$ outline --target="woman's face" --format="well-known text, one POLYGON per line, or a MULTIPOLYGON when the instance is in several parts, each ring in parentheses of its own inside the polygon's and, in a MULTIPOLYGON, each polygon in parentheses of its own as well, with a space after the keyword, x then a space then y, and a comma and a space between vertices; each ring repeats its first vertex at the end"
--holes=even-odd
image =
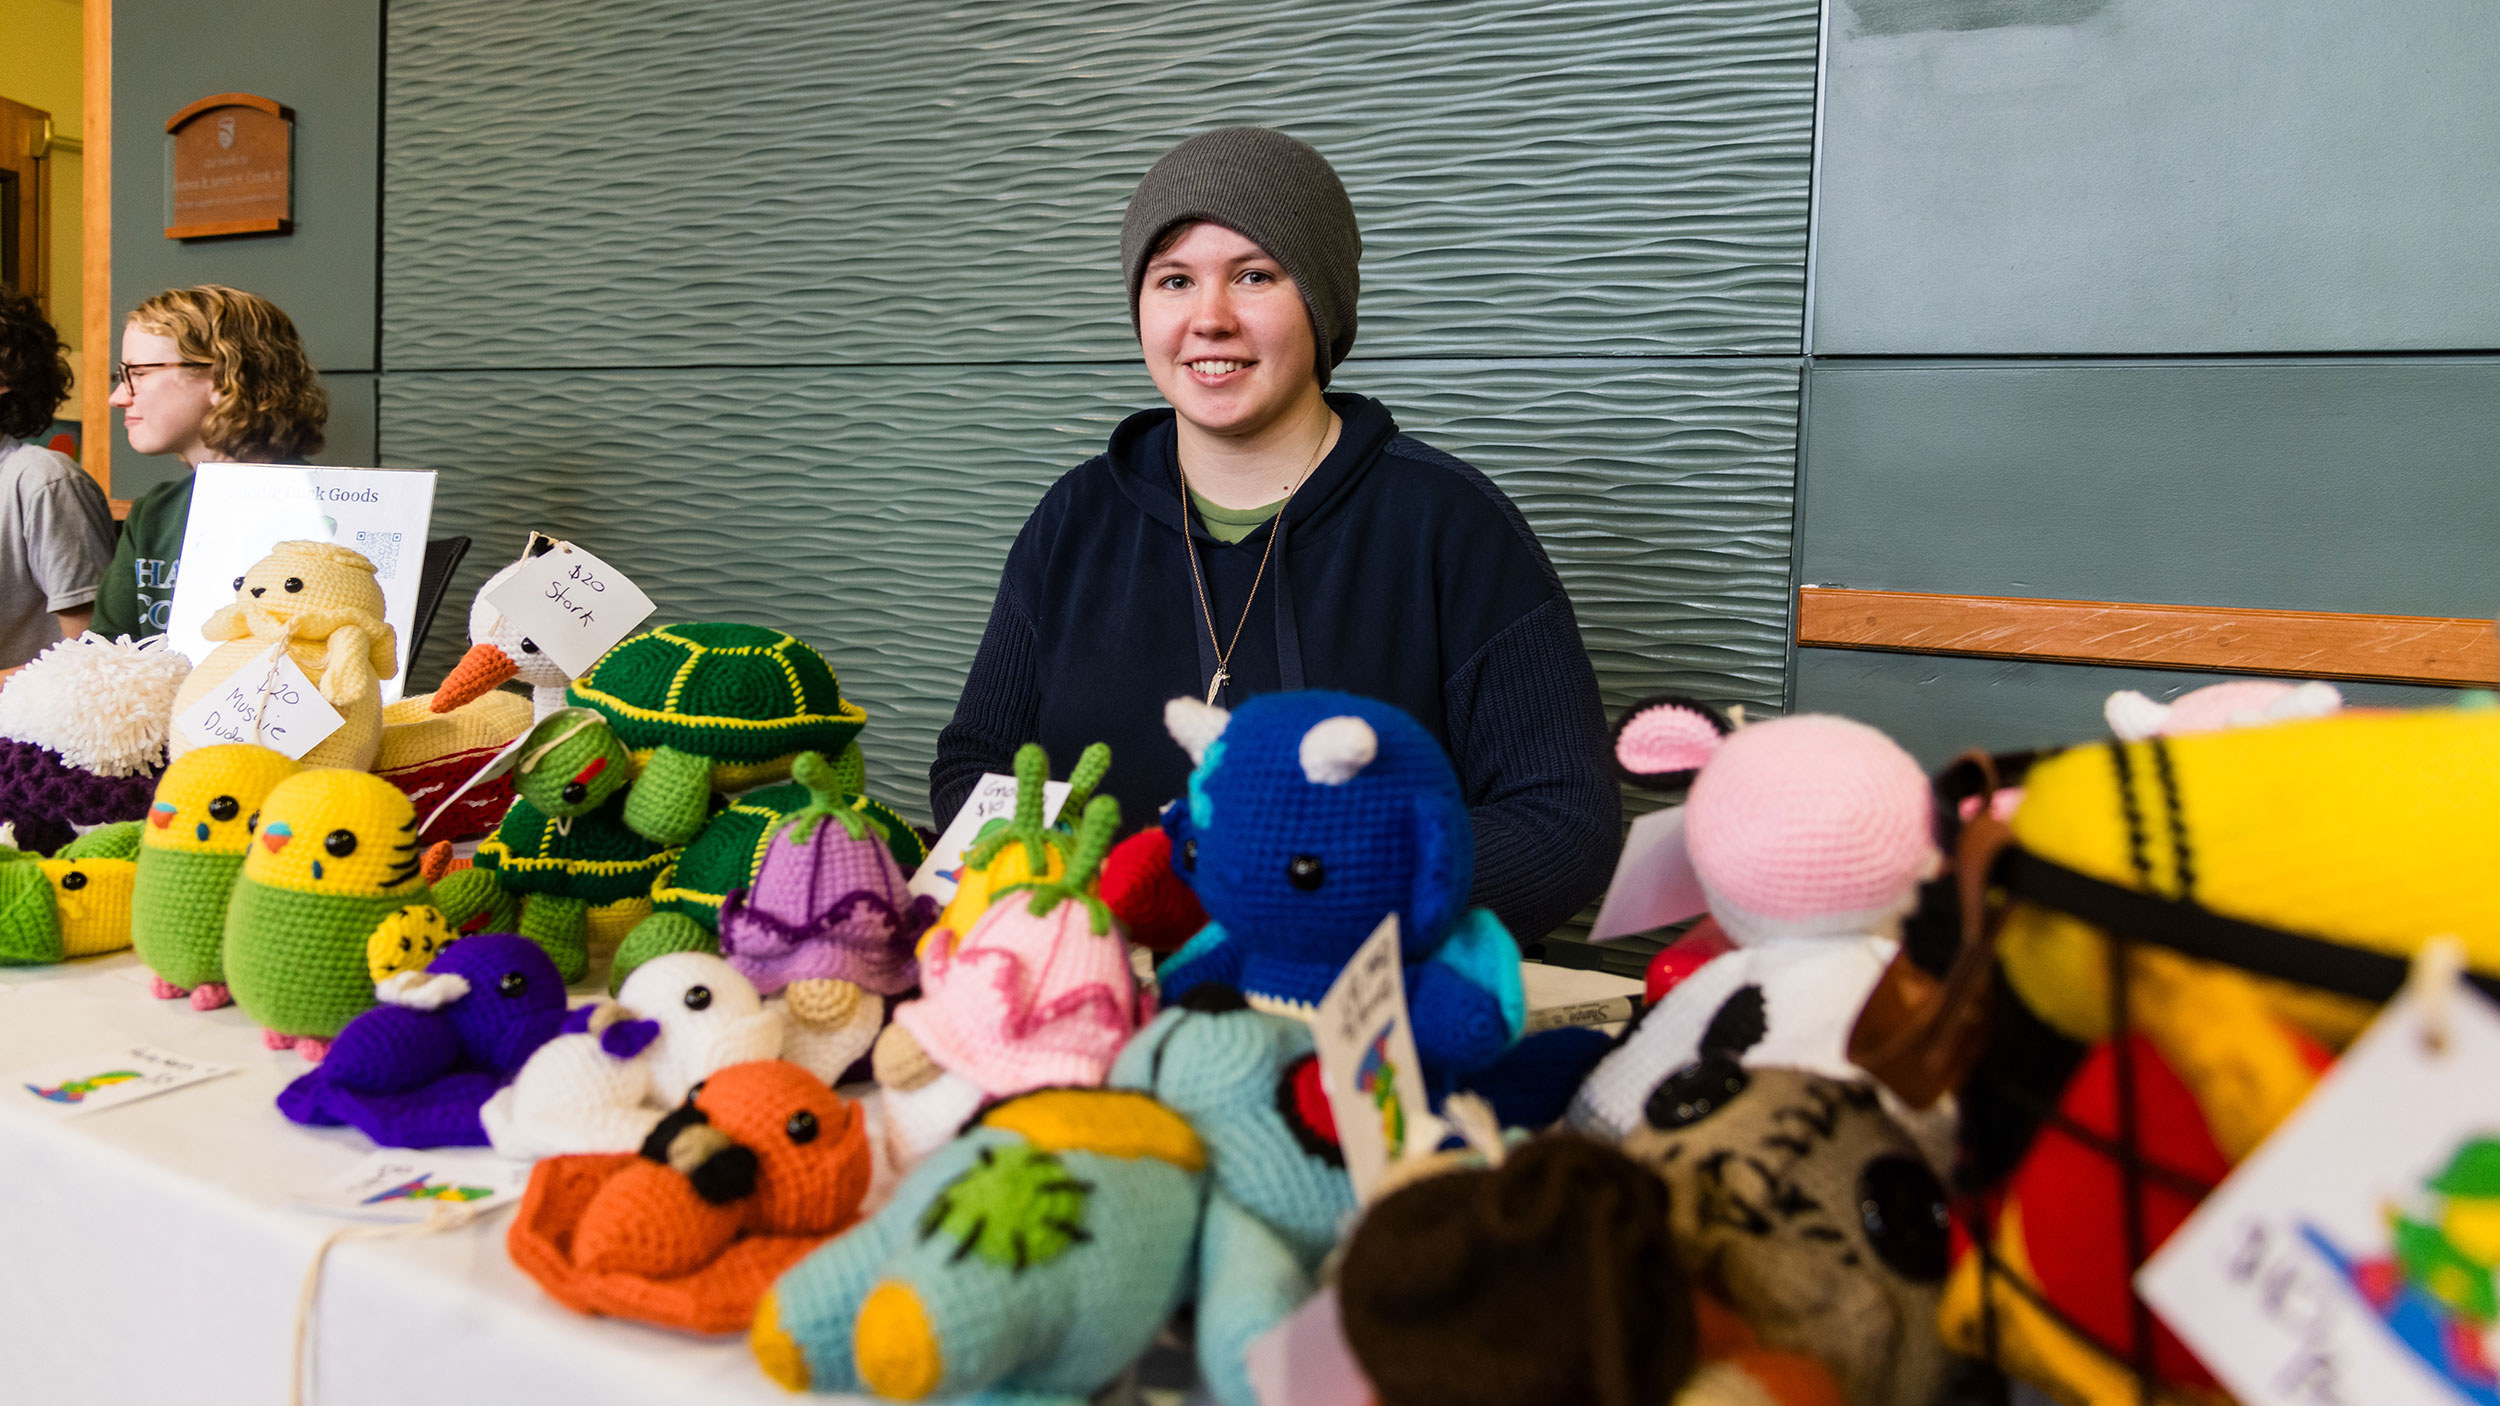
POLYGON ((130 382, 115 386, 108 403, 123 409, 126 434, 134 451, 148 455, 172 454, 193 465, 210 459, 211 451, 202 438, 203 422, 217 399, 209 369, 162 363, 180 363, 183 359, 175 340, 129 323, 122 336, 121 361, 132 368, 155 365, 155 369, 135 371, 130 382))
POLYGON ((1314 333, 1301 293, 1279 263, 1254 242, 1221 224, 1201 222, 1187 227, 1167 248, 1151 257, 1142 276, 1139 301, 1140 340, 1145 361, 1155 385, 1182 418, 1208 433, 1251 438, 1318 397, 1314 333))

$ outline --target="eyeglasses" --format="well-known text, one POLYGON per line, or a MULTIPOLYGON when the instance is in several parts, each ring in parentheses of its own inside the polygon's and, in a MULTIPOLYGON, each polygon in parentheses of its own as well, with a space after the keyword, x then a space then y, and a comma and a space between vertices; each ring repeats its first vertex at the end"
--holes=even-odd
POLYGON ((141 379, 140 373, 176 366, 206 369, 214 365, 210 363, 180 361, 153 363, 116 363, 112 373, 112 383, 117 388, 128 386, 135 388, 136 382, 141 379))

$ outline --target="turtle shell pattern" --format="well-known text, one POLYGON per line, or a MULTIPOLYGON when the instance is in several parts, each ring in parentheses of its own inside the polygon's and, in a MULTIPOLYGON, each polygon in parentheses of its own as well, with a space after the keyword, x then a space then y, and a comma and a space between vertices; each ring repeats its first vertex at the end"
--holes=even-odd
POLYGON ((783 631, 739 623, 693 623, 666 626, 622 641, 568 687, 568 703, 595 709, 607 717, 638 762, 662 746, 713 758, 721 775, 782 762, 807 749, 837 755, 865 725, 865 711, 842 699, 836 674, 818 651, 783 631))
POLYGON ((621 790, 598 808, 564 825, 518 796, 493 835, 480 844, 473 861, 478 868, 492 871, 507 890, 524 893, 545 893, 603 904, 643 896, 680 851, 656 845, 631 831, 621 820, 628 792, 621 790))
MULTIPOLYGON (((729 892, 750 884, 779 822, 808 805, 811 793, 798 782, 784 782, 742 794, 713 816, 698 835, 660 873, 650 892, 656 910, 680 913, 716 931, 718 911, 729 892)), ((927 855, 926 846, 897 812, 864 794, 850 797, 850 809, 885 826, 889 850, 906 875, 916 871, 927 855)))

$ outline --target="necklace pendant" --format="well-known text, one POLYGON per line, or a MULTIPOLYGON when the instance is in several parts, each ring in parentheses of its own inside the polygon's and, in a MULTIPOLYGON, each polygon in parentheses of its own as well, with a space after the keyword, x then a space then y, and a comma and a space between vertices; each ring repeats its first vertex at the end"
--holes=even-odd
POLYGON ((1210 683, 1205 700, 1206 705, 1210 707, 1215 706, 1216 700, 1228 679, 1230 674, 1220 666, 1210 683))

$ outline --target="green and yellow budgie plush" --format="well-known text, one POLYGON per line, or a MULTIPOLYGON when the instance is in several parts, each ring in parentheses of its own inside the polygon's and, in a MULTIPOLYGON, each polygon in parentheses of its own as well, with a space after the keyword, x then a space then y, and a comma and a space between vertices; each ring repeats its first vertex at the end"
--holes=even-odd
POLYGON ((45 964, 123 950, 131 945, 131 897, 140 822, 121 822, 94 830, 62 847, 53 858, 45 859, 10 849, 0 854, 0 966, 45 964))
POLYGON ((234 1002, 263 1027, 270 1048, 293 1048, 316 1060, 351 1019, 376 1003, 370 958, 376 929, 416 909, 432 909, 432 894, 420 868, 415 806, 396 786, 368 773, 317 768, 289 777, 270 791, 228 908, 224 936, 225 973, 234 1002))
POLYGON ((249 744, 219 744, 190 751, 169 766, 159 781, 141 835, 132 905, 134 947, 153 973, 152 993, 161 1000, 187 997, 195 1010, 212 1010, 231 1003, 222 962, 226 911, 264 802, 276 785, 301 769, 298 763, 271 749, 249 744))

